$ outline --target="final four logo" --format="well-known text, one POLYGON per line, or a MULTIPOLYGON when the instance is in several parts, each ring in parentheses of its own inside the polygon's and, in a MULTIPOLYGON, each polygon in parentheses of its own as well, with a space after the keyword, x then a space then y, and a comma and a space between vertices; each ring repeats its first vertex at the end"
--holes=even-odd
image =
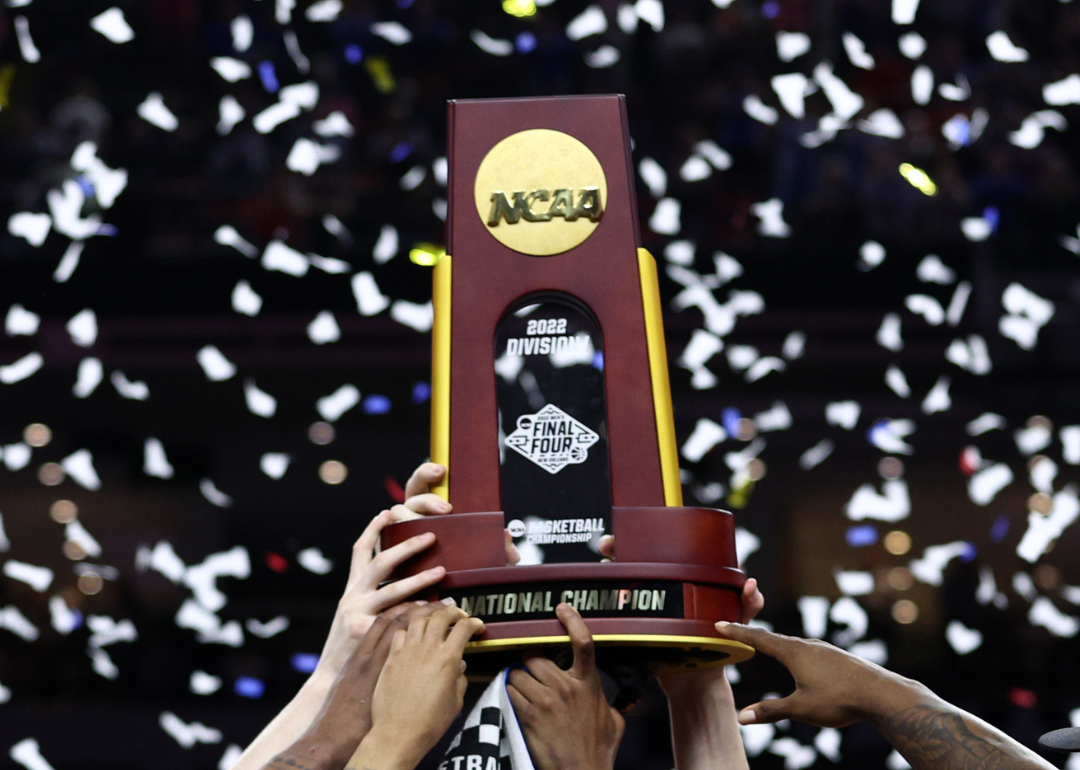
POLYGON ((550 473, 556 474, 569 464, 581 464, 588 458, 588 448, 599 440, 598 434, 550 403, 534 415, 521 415, 517 420, 517 428, 506 437, 506 445, 513 449, 550 473))

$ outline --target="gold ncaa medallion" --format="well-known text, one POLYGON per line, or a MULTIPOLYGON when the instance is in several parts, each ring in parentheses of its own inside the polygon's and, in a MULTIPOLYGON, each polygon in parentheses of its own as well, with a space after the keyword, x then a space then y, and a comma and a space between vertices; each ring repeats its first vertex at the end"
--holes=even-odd
POLYGON ((602 166, 591 150, 579 140, 563 132, 547 129, 531 129, 510 135, 496 144, 486 155, 477 172, 474 190, 477 212, 489 232, 499 241, 515 251, 535 256, 549 256, 564 252, 581 244, 593 233, 602 217, 607 200, 607 184, 602 166))

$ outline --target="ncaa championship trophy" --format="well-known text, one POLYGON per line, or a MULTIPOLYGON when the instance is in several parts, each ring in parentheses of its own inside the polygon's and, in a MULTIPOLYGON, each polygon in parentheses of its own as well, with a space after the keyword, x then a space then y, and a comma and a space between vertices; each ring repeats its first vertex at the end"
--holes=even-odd
POLYGON ((655 260, 640 246, 625 102, 621 95, 450 101, 448 252, 434 268, 431 459, 448 467, 446 482, 435 491, 454 506, 451 514, 398 523, 383 530, 384 549, 426 530, 438 535, 435 546, 398 568, 399 578, 442 563, 448 573, 426 598, 453 597, 460 608, 486 621, 486 631, 468 646, 470 673, 494 673, 527 649, 570 646, 554 610, 561 601, 576 607, 592 631, 601 669, 641 671, 652 660, 687 667, 736 663, 753 655, 753 649, 716 635, 714 622, 739 620, 744 573, 737 568, 733 515, 724 511, 683 506, 655 260), (602 535, 614 535, 615 562, 602 561, 597 545, 602 535), (523 555, 519 565, 506 565, 504 528, 523 555))

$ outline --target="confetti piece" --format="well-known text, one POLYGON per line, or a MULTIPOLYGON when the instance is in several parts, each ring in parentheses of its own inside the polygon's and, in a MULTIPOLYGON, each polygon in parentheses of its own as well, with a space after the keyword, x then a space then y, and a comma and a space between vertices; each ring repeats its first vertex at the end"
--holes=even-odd
POLYGON ((966 370, 978 375, 986 375, 991 371, 992 366, 985 340, 981 336, 971 335, 966 342, 959 339, 953 340, 946 352, 945 356, 947 360, 966 370))
POLYGON ((829 613, 829 619, 833 622, 848 627, 833 634, 832 639, 834 644, 841 647, 848 647, 856 641, 864 637, 869 625, 869 619, 865 610, 851 597, 844 596, 837 600, 832 606, 829 613))
POLYGON ((800 743, 792 737, 783 737, 774 740, 769 746, 769 752, 784 757, 784 770, 802 770, 814 764, 817 758, 817 753, 815 749, 800 743))
POLYGON ((245 627, 249 633, 260 638, 270 638, 279 634, 288 629, 290 625, 289 619, 284 616, 278 616, 264 623, 252 618, 246 621, 245 627))
POLYGON ((23 442, 20 442, 3 447, 3 458, 5 466, 12 471, 22 470, 30 461, 32 452, 30 447, 23 442))
POLYGON ((873 573, 862 571, 835 571, 834 576, 838 587, 843 594, 850 596, 860 596, 869 594, 874 590, 875 584, 873 573))
POLYGON ((941 83, 938 87, 938 93, 946 100, 959 102, 967 100, 971 95, 971 87, 966 77, 962 74, 957 74, 957 84, 947 83, 941 83))
POLYGON ((595 34, 601 34, 607 31, 607 19, 601 8, 596 5, 590 5, 583 12, 570 21, 565 30, 566 37, 573 42, 595 34))
POLYGON ((10 548, 11 543, 6 534, 3 524, 3 516, 0 512, 0 553, 7 552, 10 548))
POLYGON ((779 114, 776 109, 766 104, 755 94, 746 96, 742 103, 743 109, 749 116, 758 121, 768 125, 775 125, 779 119, 779 114))
POLYGON ((733 370, 739 371, 747 369, 755 363, 760 357, 760 353, 755 347, 748 345, 733 345, 727 349, 727 357, 729 365, 733 370))
POLYGON ((377 22, 371 25, 371 33, 382 38, 395 45, 403 45, 412 41, 412 33, 405 27, 398 22, 390 21, 384 22, 377 22))
POLYGON ((929 103, 933 92, 934 78, 932 70, 927 65, 919 65, 913 72, 911 80, 911 85, 912 97, 916 104, 925 105, 929 103))
POLYGON ((1031 464, 1029 474, 1029 478, 1032 485, 1037 491, 1047 494, 1052 494, 1053 490, 1053 483, 1058 473, 1058 466, 1052 459, 1044 457, 1031 464))
POLYGON ((804 470, 810 470, 818 465, 822 462, 831 454, 834 449, 834 445, 832 441, 828 439, 823 439, 814 446, 802 453, 799 460, 800 467, 804 470))
POLYGON ((885 108, 880 108, 870 113, 867 118, 858 122, 859 130, 873 135, 898 139, 904 137, 904 126, 893 111, 885 108))
POLYGON ((823 638, 827 630, 828 614, 830 603, 828 599, 821 596, 802 596, 798 598, 797 604, 802 620, 804 636, 808 638, 819 639, 823 638))
POLYGON ((73 170, 82 172, 93 188, 93 194, 103 208, 107 209, 111 207, 121 192, 126 188, 128 180, 128 173, 126 169, 112 169, 105 165, 96 155, 97 147, 93 142, 87 141, 79 144, 72 155, 71 164, 73 170))
POLYGON ((878 493, 871 484, 863 484, 856 491, 845 507, 845 516, 854 521, 869 519, 890 522, 900 521, 908 517, 911 510, 910 498, 907 483, 901 479, 890 479, 883 482, 882 493, 878 493))
POLYGON ((694 261, 696 247, 694 242, 685 240, 679 240, 670 242, 664 250, 664 257, 667 261, 684 266, 692 265, 694 261))
POLYGON ((98 233, 101 227, 100 217, 93 215, 84 219, 79 216, 84 206, 86 197, 81 186, 77 181, 68 179, 64 182, 60 190, 50 189, 45 196, 49 207, 54 230, 75 240, 82 240, 98 233))
POLYGON ((312 342, 319 345, 339 340, 341 336, 341 331, 332 313, 328 311, 322 311, 316 317, 307 327, 307 333, 312 342))
POLYGON ((949 410, 953 404, 949 393, 950 381, 949 377, 943 375, 938 378, 935 384, 927 394, 921 405, 921 410, 927 415, 949 410))
POLYGON ((1026 117, 1017 131, 1010 132, 1008 136, 1010 143, 1025 149, 1033 149, 1041 144, 1045 133, 1045 128, 1053 128, 1060 131, 1065 131, 1068 127, 1068 123, 1062 114, 1055 110, 1041 110, 1026 117))
POLYGON ((746 753, 750 757, 755 757, 761 754, 771 743, 776 731, 776 726, 768 722, 748 725, 739 725, 742 739, 746 753))
POLYGON ((698 462, 719 443, 727 439, 727 431, 720 425, 706 418, 699 418, 693 431, 681 448, 681 452, 684 458, 691 462, 698 462))
POLYGON ((983 634, 977 630, 969 628, 958 620, 954 619, 949 622, 945 633, 947 641, 957 654, 966 655, 980 647, 983 641, 983 634))
POLYGON ((49 598, 48 604, 52 627, 60 634, 66 636, 81 625, 81 616, 79 612, 68 607, 64 599, 57 594, 49 598))
POLYGON ((1075 636, 1080 629, 1080 618, 1063 613, 1046 597, 1038 597, 1032 604, 1028 614, 1028 621, 1033 625, 1045 628, 1056 636, 1071 638, 1075 636))
POLYGON ((245 399, 247 407, 252 413, 262 417, 269 418, 275 414, 277 407, 277 402, 274 397, 258 388, 253 379, 246 379, 244 385, 245 399))
POLYGON ((284 476, 291 461, 291 456, 284 453, 264 453, 260 459, 260 469, 269 477, 275 479, 279 479, 284 476))
POLYGON ((882 666, 886 665, 888 658, 887 648, 884 642, 880 640, 868 640, 854 643, 850 646, 849 650, 852 654, 864 659, 882 666))
POLYGON ((914 450, 912 446, 902 440, 915 431, 915 423, 910 420, 890 420, 886 419, 877 421, 871 428, 868 434, 869 441, 881 450, 889 453, 912 454, 914 450))
POLYGON ((138 106, 136 111, 138 115, 150 124, 169 132, 175 131, 179 125, 178 119, 168 108, 164 103, 162 94, 158 92, 151 92, 142 103, 138 106))
POLYGON ((101 483, 97 473, 93 466, 93 460, 92 453, 86 449, 79 449, 61 461, 62 469, 78 484, 86 489, 93 491, 100 489, 101 483))
POLYGON ((783 218, 783 202, 778 198, 773 198, 766 201, 749 205, 751 212, 760 219, 758 227, 758 234, 768 237, 788 238, 792 231, 783 218))
POLYGON ((301 137, 294 144, 286 160, 286 167, 307 176, 313 175, 320 165, 334 162, 340 158, 340 149, 335 145, 323 145, 301 137))
MULTIPOLYGON (((215 129, 219 135, 226 135, 238 124, 243 120, 246 114, 245 110, 236 99, 231 95, 226 95, 219 101, 219 119, 215 129)), ((219 232, 224 229, 226 228, 219 228, 219 232)), ((254 256, 249 253, 248 256, 254 256)), ((235 229, 231 232, 235 233, 235 229)))
POLYGON ((199 743, 208 744, 217 744, 223 739, 220 731, 206 726, 199 722, 186 723, 173 713, 166 711, 160 715, 159 724, 163 730, 179 743, 183 748, 188 749, 199 743))
POLYGON ((309 6, 305 13, 305 17, 312 22, 331 22, 337 20, 343 9, 343 3, 339 0, 319 0, 309 6))
POLYGON ((260 134, 267 134, 283 123, 300 115, 302 111, 300 105, 294 102, 280 101, 261 111, 253 118, 252 125, 260 134))
POLYGON ((223 225, 216 230, 214 236, 215 242, 219 244, 233 247, 249 258, 257 256, 258 252, 257 248, 242 237, 235 228, 229 225, 223 225))
POLYGON ((142 381, 130 381, 122 371, 114 371, 110 376, 110 381, 121 396, 132 400, 143 401, 147 400, 150 396, 148 385, 142 381))
POLYGON ((29 24, 25 16, 15 16, 14 23, 17 40, 21 54, 25 61, 30 64, 38 63, 41 59, 41 55, 32 38, 30 33, 29 24))
POLYGON ((804 333, 797 331, 788 333, 782 345, 782 353, 784 357, 790 360, 801 358, 804 352, 805 348, 806 337, 804 333))
POLYGON ((977 436, 992 430, 999 429, 1003 429, 1007 424, 1004 418, 1000 415, 993 413, 985 413, 967 424, 966 431, 970 436, 977 436))
POLYGON ((233 504, 233 499, 228 495, 222 492, 216 488, 211 479, 205 478, 200 481, 199 488, 204 497, 213 504, 219 507, 231 507, 233 504))
POLYGON ((858 266, 860 270, 867 271, 878 267, 884 260, 886 256, 886 252, 884 248, 881 244, 874 241, 865 241, 860 248, 860 259, 858 266))
POLYGON ((221 352, 216 346, 206 345, 197 352, 196 357, 208 380, 217 382, 227 380, 235 376, 237 369, 221 352))
POLYGON ((677 199, 666 197, 658 200, 652 215, 649 220, 649 228, 656 233, 667 235, 676 235, 681 228, 681 203, 677 199))
POLYGON ((831 425, 837 425, 849 431, 854 428, 859 418, 861 407, 859 403, 855 401, 843 401, 841 402, 831 402, 827 404, 825 410, 826 422, 831 425))
POLYGON ((13 560, 9 560, 4 563, 3 574, 12 579, 25 583, 38 592, 44 592, 52 583, 54 574, 51 569, 13 560))
POLYGON ((731 155, 711 140, 701 140, 694 144, 694 152, 706 159, 712 166, 718 170, 725 170, 731 167, 733 161, 731 155))
POLYGON ((790 62, 808 52, 811 46, 811 37, 803 32, 786 32, 782 31, 776 33, 776 43, 778 56, 782 62, 790 62))
POLYGON ((221 577, 232 577, 244 580, 250 576, 250 559, 247 549, 238 545, 227 551, 210 554, 199 564, 187 568, 182 581, 192 590, 194 598, 200 607, 212 613, 217 611, 226 604, 227 598, 216 585, 216 580, 221 577))
POLYGON ((919 4, 919 0, 892 0, 892 17, 893 23, 900 25, 913 24, 919 4))
POLYGON ((102 552, 102 547, 98 542, 85 528, 78 520, 74 520, 65 524, 65 539, 75 543, 80 546, 89 557, 94 558, 101 556, 102 552))
POLYGON ((993 231, 993 229, 987 221, 981 217, 966 217, 960 220, 960 230, 968 240, 977 243, 984 241, 988 238, 993 231))
POLYGON ((390 299, 381 293, 375 281, 373 274, 367 271, 362 271, 354 275, 351 280, 352 290, 357 303, 357 308, 361 315, 368 316, 376 315, 390 306, 390 299))
POLYGON ((339 136, 344 137, 352 137, 355 133, 355 129, 349 121, 345 114, 340 111, 333 111, 322 120, 316 121, 312 124, 313 131, 319 136, 326 138, 339 136))
POLYGON ((200 670, 196 670, 191 674, 189 682, 189 688, 192 693, 199 695, 208 695, 220 690, 223 681, 218 677, 209 674, 200 670))
POLYGON ((303 254, 289 247, 280 240, 272 240, 267 246, 263 253, 261 264, 265 269, 283 272, 297 277, 305 275, 309 267, 309 261, 303 254))
POLYGON ((135 626, 130 620, 126 619, 119 621, 107 616, 89 615, 87 619, 87 626, 92 633, 88 641, 89 646, 99 648, 117 643, 137 641, 138 636, 135 626))
POLYGON ((894 749, 885 760, 887 770, 910 770, 911 766, 898 751, 894 749))
POLYGON ((404 191, 412 190, 419 186, 426 177, 427 172, 425 167, 420 165, 416 165, 403 175, 399 181, 399 185, 404 191))
POLYGON ((46 239, 52 224, 52 219, 48 214, 42 213, 21 212, 11 215, 8 221, 8 230, 12 235, 26 239, 32 246, 40 247, 46 239))
POLYGON ((234 18, 230 24, 230 30, 233 48, 239 53, 245 52, 250 48, 254 38, 254 26, 249 16, 245 15, 241 15, 234 18))
POLYGON ((901 350, 904 344, 901 335, 901 323, 899 315, 895 313, 888 313, 885 316, 876 334, 876 339, 877 343, 888 350, 897 351, 901 350))
POLYGON ((1080 425, 1074 426, 1066 426, 1061 428, 1059 433, 1062 444, 1063 459, 1066 463, 1074 465, 1080 464, 1080 425))
POLYGON ((738 564, 742 567, 749 558, 752 555, 759 550, 762 541, 755 535, 747 530, 737 527, 735 533, 735 541, 738 564))
POLYGON ((902 370, 897 365, 890 365, 887 369, 885 377, 885 381, 890 389, 902 398, 908 398, 911 394, 910 387, 902 370))
POLYGON ((846 53, 849 59, 854 66, 864 69, 873 69, 875 66, 875 61, 872 55, 867 52, 863 41, 851 32, 844 32, 842 38, 843 45, 846 53))
POLYGON ((823 62, 815 66, 813 74, 815 80, 821 87, 838 118, 843 121, 849 120, 863 108, 864 102, 863 98, 853 91, 838 77, 834 75, 830 64, 823 62))
POLYGON ((470 33, 470 39, 483 51, 491 55, 503 57, 513 54, 515 49, 513 41, 491 38, 482 31, 473 29, 470 33))
POLYGON ((940 586, 943 581, 943 573, 948 564, 955 558, 971 556, 974 547, 966 541, 957 541, 951 543, 932 546, 925 549, 922 557, 911 562, 909 566, 913 575, 922 582, 935 586, 940 586))
POLYGON ((955 271, 947 267, 936 254, 929 254, 921 260, 916 269, 916 274, 919 280, 925 283, 933 283, 941 285, 947 285, 953 283, 956 277, 955 271))
POLYGON ((1075 487, 1071 485, 1053 496, 1053 508, 1048 516, 1033 512, 1028 513, 1028 527, 1016 549, 1018 555, 1030 563, 1036 562, 1056 539, 1080 516, 1080 504, 1075 487))
POLYGON ((763 357, 754 362, 744 374, 745 381, 750 382, 754 382, 761 379, 772 372, 782 372, 786 370, 786 362, 782 359, 777 357, 770 356, 763 357))
POLYGON ((433 322, 433 308, 431 302, 420 304, 398 299, 393 302, 390 309, 390 315, 394 320, 419 332, 429 332, 433 322))
POLYGON ((52 765, 42 756, 38 742, 32 738, 27 738, 18 742, 11 747, 9 754, 12 760, 22 765, 29 770, 53 770, 52 765))
POLYGON ((90 19, 90 27, 114 43, 121 44, 133 40, 135 36, 134 32, 127 22, 120 7, 113 7, 90 19))
POLYGON ((7 384, 13 384, 21 381, 35 374, 43 365, 44 359, 40 353, 32 352, 22 357, 11 364, 0 366, 0 383, 7 384))
POLYGON ((7 630, 26 641, 35 641, 39 636, 39 632, 36 626, 32 623, 14 606, 8 606, 0 609, 0 628, 7 630))
POLYGON ((263 300, 251 287, 247 281, 241 280, 235 286, 231 296, 231 302, 233 309, 237 312, 253 317, 259 313, 261 309, 263 300))
POLYGON ((97 339, 98 329, 96 315, 93 310, 87 308, 73 316, 68 322, 65 327, 75 344, 85 348, 93 345, 97 339))
POLYGON ((808 78, 800 72, 777 75, 773 77, 770 83, 784 109, 794 118, 801 119, 805 116, 805 108, 804 99, 809 83, 808 78))
POLYGON ((72 390, 73 394, 78 398, 85 398, 91 395, 104 378, 104 370, 101 361, 96 358, 89 357, 81 360, 77 372, 76 382, 72 390))
POLYGON ((913 313, 922 316, 930 325, 935 326, 942 324, 945 320, 945 312, 938 300, 928 295, 918 294, 913 294, 905 297, 905 307, 913 313))
POLYGON ((1080 74, 1073 73, 1062 80, 1046 84, 1043 88, 1043 98, 1046 103, 1053 106, 1063 106, 1073 104, 1080 104, 1080 74))
POLYGON ((818 732, 814 739, 814 747, 823 755, 835 763, 840 761, 841 757, 840 751, 841 737, 840 731, 834 728, 824 728, 818 732))
POLYGON ((144 458, 143 471, 145 475, 165 479, 174 477, 174 469, 167 459, 165 451, 161 441, 155 438, 147 438, 144 444, 144 458))
POLYGON ((1013 471, 1005 463, 996 463, 985 468, 974 474, 968 482, 968 493, 971 500, 977 505, 984 506, 992 502, 999 492, 1011 483, 1014 479, 1013 471))
POLYGON ((139 569, 153 569, 166 577, 175 584, 183 580, 187 568, 183 561, 177 555, 168 541, 160 541, 150 552, 144 553, 140 550, 137 561, 139 569))
POLYGON ((361 392, 353 385, 347 384, 340 387, 330 395, 319 399, 316 403, 316 408, 321 417, 328 422, 333 422, 340 418, 343 414, 358 404, 361 398, 361 392))
POLYGON ((650 157, 645 157, 640 162, 638 168, 639 176, 649 189, 651 195, 656 198, 661 198, 666 194, 667 177, 666 173, 660 164, 650 157))
POLYGON ((333 562, 325 557, 318 548, 311 547, 302 550, 297 553, 297 561, 300 566, 309 571, 319 575, 328 574, 331 570, 333 566, 333 562))
POLYGON ((793 423, 792 416, 785 403, 781 401, 776 401, 768 411, 761 412, 754 416, 754 420, 760 432, 767 432, 779 430, 785 430, 791 427, 793 423))

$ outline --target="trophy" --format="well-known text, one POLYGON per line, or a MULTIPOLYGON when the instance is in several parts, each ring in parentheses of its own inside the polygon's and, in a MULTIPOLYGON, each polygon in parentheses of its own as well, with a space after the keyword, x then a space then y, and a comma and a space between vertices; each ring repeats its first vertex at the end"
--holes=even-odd
POLYGON ((388 525, 381 536, 384 549, 426 530, 437 534, 436 545, 398 568, 398 579, 442 563, 448 573, 426 598, 453 597, 460 608, 486 621, 486 631, 467 646, 470 672, 496 672, 526 649, 570 646, 554 610, 561 601, 575 606, 591 629, 601 667, 616 668, 658 661, 685 667, 732 664, 752 656, 753 649, 715 634, 716 620, 738 621, 745 574, 737 568, 733 515, 724 511, 683 506, 656 266, 653 256, 641 249, 624 96, 602 96, 450 101, 448 252, 434 268, 431 459, 449 468, 445 482, 434 491, 454 505, 452 514, 388 525), (524 557, 518 565, 506 565, 504 529, 524 557), (614 535, 614 561, 602 560, 597 543, 603 535, 614 535))

